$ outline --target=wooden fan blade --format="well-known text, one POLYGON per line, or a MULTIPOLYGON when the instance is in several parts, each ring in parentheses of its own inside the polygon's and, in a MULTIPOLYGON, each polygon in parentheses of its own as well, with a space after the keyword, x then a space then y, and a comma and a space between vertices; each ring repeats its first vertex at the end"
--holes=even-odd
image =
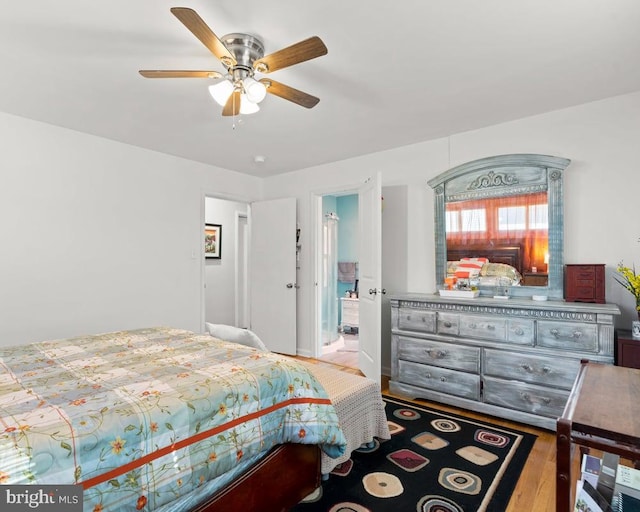
POLYGON ((202 78, 217 79, 222 77, 223 75, 216 71, 194 70, 139 70, 139 73, 146 78, 202 78))
POLYGON ((223 109, 222 114, 224 116, 238 116, 240 109, 241 95, 241 91, 234 91, 229 97, 223 109))
POLYGON ((319 37, 314 36, 273 53, 255 61, 253 65, 254 69, 262 73, 268 73, 319 57, 328 53, 327 48, 319 37))
POLYGON ((171 11, 183 24, 189 30, 227 67, 235 66, 237 63, 234 57, 222 42, 193 9, 181 7, 175 7, 170 9, 171 11))
POLYGON ((316 97, 291 87, 267 78, 263 78, 259 81, 264 84, 268 93, 272 94, 307 108, 313 108, 320 100, 316 97))

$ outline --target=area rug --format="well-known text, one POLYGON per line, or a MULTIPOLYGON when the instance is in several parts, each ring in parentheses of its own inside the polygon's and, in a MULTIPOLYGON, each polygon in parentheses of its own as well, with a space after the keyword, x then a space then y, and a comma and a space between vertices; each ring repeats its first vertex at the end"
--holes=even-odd
POLYGON ((398 399, 384 396, 391 435, 389 441, 375 442, 352 453, 351 459, 337 467, 319 489, 294 508, 293 512, 449 512, 504 511, 535 441, 535 435, 441 412, 398 399))

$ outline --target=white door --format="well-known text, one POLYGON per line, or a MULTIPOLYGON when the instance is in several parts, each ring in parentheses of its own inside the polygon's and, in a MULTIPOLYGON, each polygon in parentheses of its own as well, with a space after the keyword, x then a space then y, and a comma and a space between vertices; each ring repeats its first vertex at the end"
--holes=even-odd
POLYGON ((296 198, 291 198, 251 203, 250 212, 250 278, 251 330, 255 332, 271 351, 292 355, 296 354, 296 297, 297 293, 296 272, 296 198))
POLYGON ((368 377, 380 383, 381 379, 381 306, 382 302, 381 257, 381 177, 379 172, 376 176, 369 178, 359 190, 359 255, 359 368, 368 377))

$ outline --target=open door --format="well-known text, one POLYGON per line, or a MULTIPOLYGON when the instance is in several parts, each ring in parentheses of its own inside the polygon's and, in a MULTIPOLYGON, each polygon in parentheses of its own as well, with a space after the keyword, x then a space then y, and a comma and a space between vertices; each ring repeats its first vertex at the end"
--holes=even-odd
POLYGON ((381 275, 381 177, 379 172, 376 176, 368 179, 358 191, 359 197, 359 303, 359 368, 368 377, 381 383, 381 306, 383 293, 381 275))
POLYGON ((296 276, 296 198, 290 198, 250 203, 250 272, 250 304, 251 330, 255 332, 271 351, 291 355, 296 355, 296 297, 297 293, 296 276))

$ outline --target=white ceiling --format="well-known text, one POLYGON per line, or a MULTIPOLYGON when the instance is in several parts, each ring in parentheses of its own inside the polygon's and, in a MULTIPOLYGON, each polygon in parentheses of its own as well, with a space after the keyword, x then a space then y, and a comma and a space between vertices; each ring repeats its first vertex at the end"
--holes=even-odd
POLYGON ((3 3, 0 13, 0 111, 257 176, 268 176, 440 137, 611 96, 640 90, 640 0, 329 0, 310 2, 299 0, 188 0, 181 2, 158 0, 18 0, 3 3), (207 88, 214 81, 203 79, 144 79, 138 69, 224 69, 221 63, 168 11, 172 6, 193 7, 219 37, 234 31, 259 35, 268 54, 316 34, 329 48, 326 56, 274 72, 269 77, 321 98, 317 107, 310 110, 269 94, 259 113, 234 120, 220 115, 221 109, 209 96, 207 88), (265 164, 254 163, 255 155, 264 155, 265 164))

